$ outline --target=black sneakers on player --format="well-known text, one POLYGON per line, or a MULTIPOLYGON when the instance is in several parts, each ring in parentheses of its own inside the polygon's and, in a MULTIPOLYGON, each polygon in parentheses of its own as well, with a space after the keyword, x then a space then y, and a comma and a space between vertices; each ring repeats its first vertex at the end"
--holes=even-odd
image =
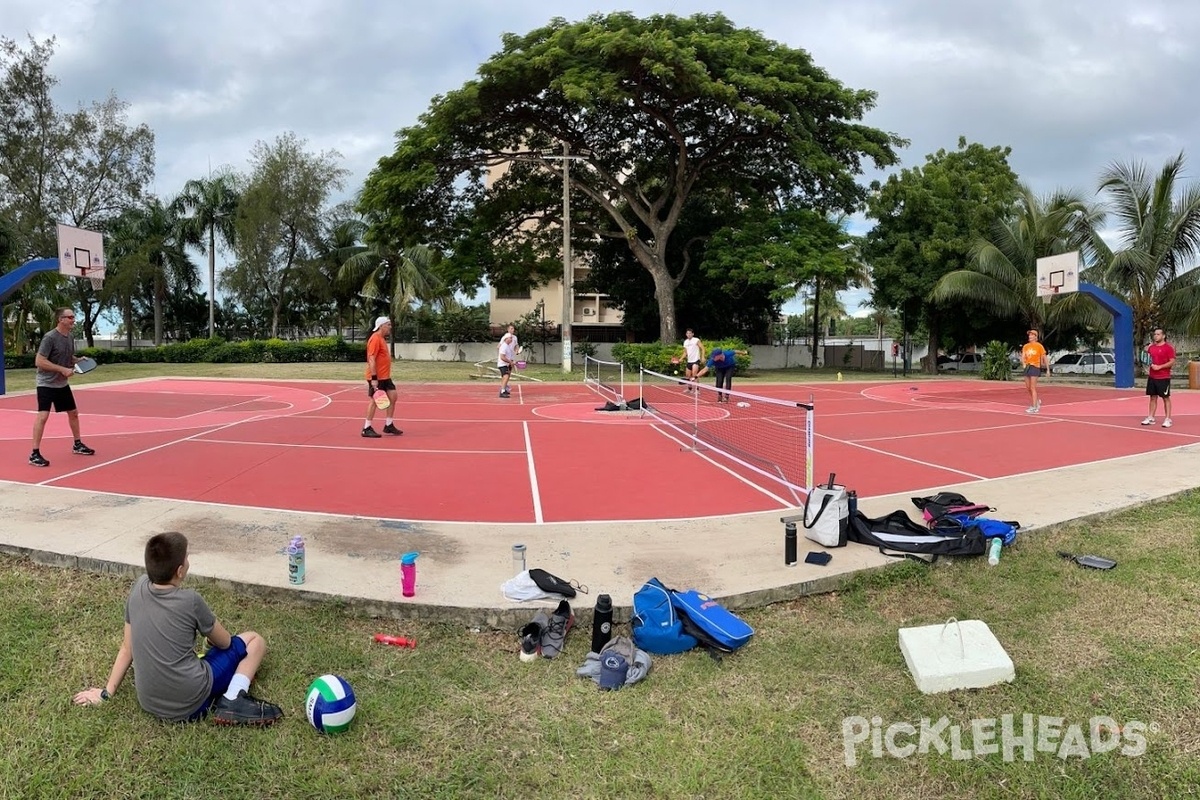
POLYGON ((46 467, 50 466, 50 462, 41 455, 39 451, 33 451, 28 460, 30 465, 41 467, 46 467))
POLYGON ((381 435, 372 428, 374 427, 367 427, 362 429, 361 436, 365 438, 381 438, 381 435))
POLYGON ((388 424, 383 427, 382 432, 385 434, 394 435, 398 436, 403 434, 403 431, 395 427, 394 424, 388 424))
POLYGON ((95 450, 85 445, 82 441, 76 440, 73 447, 72 452, 75 454, 89 456, 95 455, 95 450))
POLYGON ((211 715, 214 723, 224 725, 268 726, 279 720, 283 716, 279 706, 253 697, 242 689, 234 700, 230 700, 222 695, 214 702, 211 715))

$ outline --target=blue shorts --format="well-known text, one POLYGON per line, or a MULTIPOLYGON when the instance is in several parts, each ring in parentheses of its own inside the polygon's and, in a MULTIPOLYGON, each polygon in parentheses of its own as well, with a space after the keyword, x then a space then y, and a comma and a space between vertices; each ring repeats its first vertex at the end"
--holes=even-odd
POLYGON ((1042 371, 1039 367, 1030 365, 1031 366, 1026 366, 1024 373, 1024 377, 1041 377, 1042 371))
POLYGON ((213 680, 210 695, 198 709, 189 717, 189 721, 198 720, 206 715, 213 700, 226 692, 239 664, 247 655, 246 645, 240 636, 232 635, 230 646, 223 650, 213 647, 208 649, 203 658, 210 666, 213 680))

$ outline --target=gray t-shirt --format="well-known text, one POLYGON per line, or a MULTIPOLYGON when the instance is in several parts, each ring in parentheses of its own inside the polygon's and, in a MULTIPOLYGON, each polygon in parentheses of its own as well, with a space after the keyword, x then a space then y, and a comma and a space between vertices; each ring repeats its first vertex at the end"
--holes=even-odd
POLYGON ((210 666, 194 650, 197 634, 209 635, 215 623, 215 616, 201 596, 194 590, 179 587, 159 588, 150 583, 148 576, 142 575, 134 585, 127 600, 125 618, 131 627, 132 651, 135 687, 139 702, 145 711, 163 720, 180 721, 188 719, 210 695, 213 680, 210 666))
MULTIPOLYGON (((64 367, 74 367, 74 341, 70 336, 66 336, 55 329, 48 332, 43 338, 38 349, 38 353, 51 362, 64 367)), ((67 386, 69 381, 68 377, 57 372, 38 369, 36 373, 36 387, 60 388, 67 386)))

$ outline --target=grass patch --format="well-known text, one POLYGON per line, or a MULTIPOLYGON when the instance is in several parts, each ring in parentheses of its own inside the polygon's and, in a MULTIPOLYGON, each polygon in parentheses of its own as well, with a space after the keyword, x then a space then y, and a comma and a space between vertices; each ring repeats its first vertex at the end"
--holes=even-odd
POLYGON ((161 724, 139 710, 128 678, 111 704, 89 710, 70 706, 72 692, 103 680, 116 650, 129 579, 49 568, 0 557, 0 641, 21 644, 0 649, 0 705, 7 714, 0 741, 9 768, 0 773, 0 797, 315 797, 319 796, 665 798, 1012 797, 1183 796, 1200 780, 1196 585, 1200 567, 1200 491, 1173 500, 1022 536, 995 569, 981 559, 902 564, 852 580, 842 591, 745 612, 758 634, 749 647, 717 664, 701 653, 657 658, 644 684, 609 695, 573 673, 585 657, 590 632, 573 632, 560 659, 529 664, 518 662, 516 634, 378 621, 349 615, 339 602, 313 608, 244 597, 206 585, 201 590, 229 627, 262 631, 272 647, 256 689, 285 708, 285 721, 266 731, 161 724), (969 752, 971 720, 1013 716, 1019 733, 1024 714, 1062 718, 1088 736, 1092 717, 1147 723, 1145 754, 1090 753, 1088 758, 1017 748, 1013 761, 998 753, 955 758, 953 751, 875 758, 869 741, 857 746, 857 765, 847 766, 842 720, 856 716, 891 723, 945 720, 961 729, 969 752), (916 691, 897 645, 897 627, 943 622, 949 617, 986 620, 1018 665, 1015 684, 924 697, 916 691), (302 702, 308 682, 327 671, 345 675, 359 695, 359 718, 343 737, 319 737, 304 720, 302 702), (1057 550, 1103 553, 1120 563, 1110 572, 1087 571, 1057 556, 1057 550), (418 638, 415 651, 375 645, 370 636, 382 629, 418 638))

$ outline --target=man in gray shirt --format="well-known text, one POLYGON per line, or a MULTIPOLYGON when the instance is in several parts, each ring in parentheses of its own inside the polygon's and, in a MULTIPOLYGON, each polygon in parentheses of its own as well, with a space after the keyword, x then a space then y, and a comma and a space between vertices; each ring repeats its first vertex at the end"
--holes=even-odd
POLYGON ((70 308, 58 308, 56 312, 57 326, 43 337, 35 359, 36 373, 37 413, 33 430, 33 449, 28 461, 32 466, 47 467, 51 464, 40 452, 40 444, 51 409, 57 412, 67 412, 68 420, 74 440, 73 454, 92 456, 96 452, 81 441, 78 411, 69 382, 78 359, 75 355, 72 331, 75 321, 75 312, 70 308))

